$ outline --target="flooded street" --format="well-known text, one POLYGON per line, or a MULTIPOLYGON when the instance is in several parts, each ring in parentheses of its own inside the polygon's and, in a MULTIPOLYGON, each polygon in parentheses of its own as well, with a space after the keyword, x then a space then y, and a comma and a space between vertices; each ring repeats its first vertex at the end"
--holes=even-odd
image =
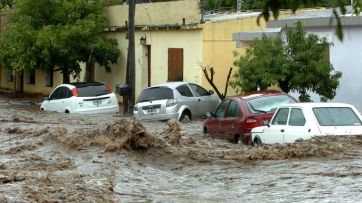
POLYGON ((39 100, 33 98, 25 99, 14 98, 0 94, 0 202, 360 202, 362 198, 362 136, 316 138, 302 143, 256 147, 236 145, 222 140, 212 139, 203 135, 201 119, 188 124, 180 124, 176 122, 150 122, 140 123, 121 114, 95 115, 83 115, 43 112, 39 110, 39 100))

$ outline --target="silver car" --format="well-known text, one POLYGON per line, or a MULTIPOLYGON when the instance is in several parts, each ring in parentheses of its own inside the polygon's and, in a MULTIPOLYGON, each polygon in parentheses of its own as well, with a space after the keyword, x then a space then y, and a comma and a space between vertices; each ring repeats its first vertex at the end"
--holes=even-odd
POLYGON ((133 113, 134 117, 140 120, 160 120, 177 119, 183 122, 189 121, 195 117, 205 117, 207 112, 214 112, 220 101, 219 97, 211 90, 207 91, 202 87, 194 83, 180 82, 171 82, 147 88, 142 91, 134 108, 133 113))

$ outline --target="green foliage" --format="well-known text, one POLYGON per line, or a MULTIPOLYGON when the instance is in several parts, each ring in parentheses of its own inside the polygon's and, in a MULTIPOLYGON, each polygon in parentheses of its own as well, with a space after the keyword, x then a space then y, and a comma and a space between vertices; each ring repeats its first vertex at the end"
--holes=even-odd
POLYGON ((0 0, 0 9, 6 8, 13 7, 14 1, 12 0, 0 0))
POLYGON ((92 64, 97 63, 105 67, 106 71, 110 72, 110 65, 117 62, 119 54, 117 47, 117 41, 113 39, 108 39, 101 35, 106 22, 102 5, 97 3, 90 3, 86 0, 39 0, 35 1, 29 0, 17 0, 16 5, 17 11, 11 20, 10 27, 6 29, 4 36, 1 38, 0 51, 0 58, 6 67, 13 69, 17 71, 39 68, 46 69, 56 67, 60 68, 64 76, 64 82, 69 82, 69 73, 77 77, 81 71, 80 66, 80 62, 89 62, 92 64), (92 52, 91 62, 87 60, 92 52))
POLYGON ((296 28, 291 28, 285 27, 286 35, 284 41, 282 37, 270 38, 265 36, 259 41, 257 41, 248 48, 245 55, 238 58, 233 64, 240 69, 233 75, 234 79, 230 84, 239 91, 249 91, 256 90, 258 86, 262 91, 271 85, 278 85, 284 92, 295 91, 301 94, 300 101, 306 101, 311 100, 308 91, 314 92, 321 96, 322 101, 333 99, 336 93, 342 73, 334 70, 333 66, 326 60, 326 51, 330 45, 326 38, 321 38, 314 34, 306 34, 301 23, 297 23, 296 28))

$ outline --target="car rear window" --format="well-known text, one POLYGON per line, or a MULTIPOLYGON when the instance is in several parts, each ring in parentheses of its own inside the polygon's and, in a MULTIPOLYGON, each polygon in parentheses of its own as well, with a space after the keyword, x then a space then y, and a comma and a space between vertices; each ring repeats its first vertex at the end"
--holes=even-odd
POLYGON ((313 108, 314 115, 315 115, 317 119, 320 126, 358 126, 362 125, 361 120, 360 120, 352 109, 348 107, 320 107, 316 108, 313 108))
POLYGON ((99 96, 103 95, 108 94, 110 93, 108 88, 103 84, 89 84, 91 85, 86 85, 78 86, 77 88, 79 97, 90 97, 99 96))
POLYGON ((174 99, 173 90, 167 87, 154 87, 152 88, 144 89, 140 95, 138 101, 139 102, 151 101, 158 100, 170 99, 174 99))
POLYGON ((280 95, 270 95, 247 100, 246 103, 248 108, 250 112, 254 114, 263 113, 274 111, 281 105, 291 103, 295 103, 296 101, 292 98, 286 94, 282 94, 280 95))

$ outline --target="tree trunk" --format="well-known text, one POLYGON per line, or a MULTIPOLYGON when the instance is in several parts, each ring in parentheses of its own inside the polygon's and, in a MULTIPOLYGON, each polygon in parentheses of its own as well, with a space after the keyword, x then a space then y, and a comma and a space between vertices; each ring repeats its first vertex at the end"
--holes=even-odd
POLYGON ((84 77, 84 81, 90 82, 94 82, 94 64, 90 64, 90 66, 87 62, 86 67, 86 69, 84 77))
POLYGON ((20 75, 20 92, 23 93, 24 91, 24 70, 21 70, 20 75))
POLYGON ((63 77, 63 83, 65 84, 69 84, 70 82, 70 75, 68 69, 62 69, 63 77))
POLYGON ((290 92, 289 81, 278 81, 279 85, 279 86, 283 92, 288 93, 290 92))

